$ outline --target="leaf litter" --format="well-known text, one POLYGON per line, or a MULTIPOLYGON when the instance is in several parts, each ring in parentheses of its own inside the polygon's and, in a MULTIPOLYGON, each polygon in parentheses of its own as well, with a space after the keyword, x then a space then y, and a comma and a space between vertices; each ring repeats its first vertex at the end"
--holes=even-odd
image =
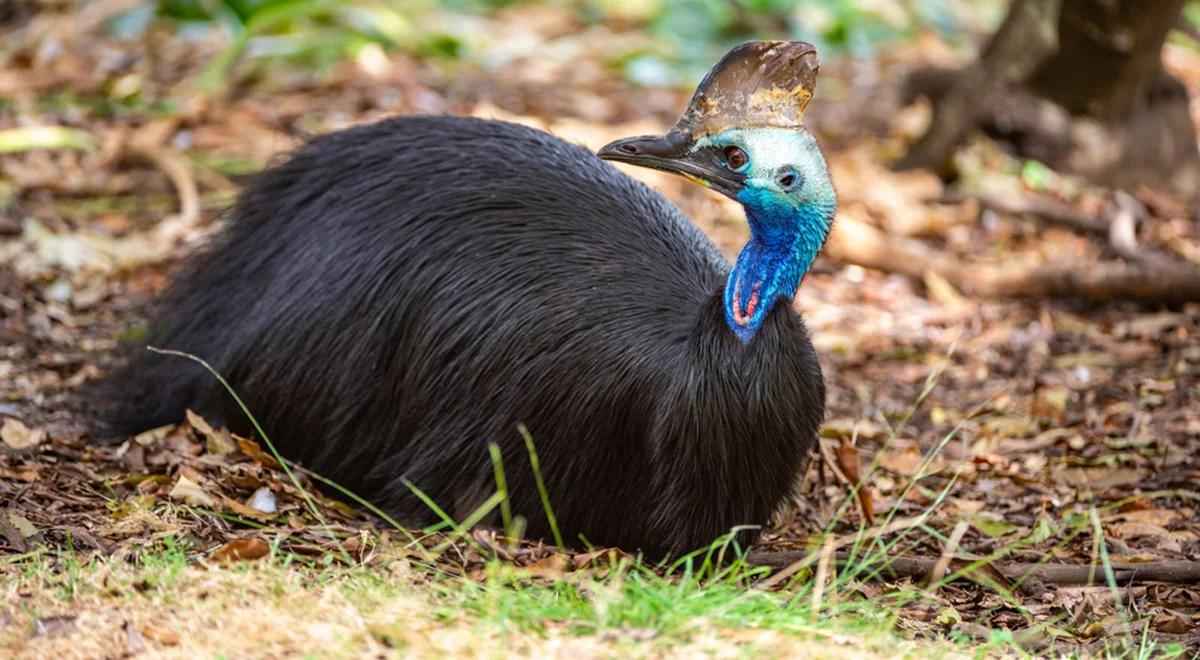
MULTIPOLYGON (((479 529, 459 538, 434 533, 402 539, 368 513, 326 496, 303 474, 298 476, 315 509, 255 439, 237 437, 195 415, 111 447, 89 443, 73 391, 108 368, 117 338, 138 332, 144 302, 162 287, 179 257, 214 230, 243 170, 253 171, 298 142, 294 136, 407 112, 452 112, 524 122, 594 147, 618 136, 660 130, 686 99, 684 90, 631 88, 604 62, 616 36, 635 45, 638 37, 613 30, 571 31, 562 17, 541 17, 539 42, 570 46, 571 58, 534 63, 534 53, 518 54, 491 66, 461 66, 450 74, 402 53, 243 87, 220 102, 196 97, 177 107, 170 121, 146 120, 147 110, 106 113, 45 103, 57 91, 104 99, 123 72, 90 65, 117 51, 130 62, 145 100, 170 99, 174 87, 195 77, 220 44, 203 40, 185 47, 165 34, 119 44, 96 22, 61 21, 48 10, 18 28, 0 58, 0 88, 17 110, 0 112, 0 132, 10 144, 22 126, 55 127, 24 136, 37 141, 66 136, 65 148, 14 150, 0 164, 6 180, 0 197, 0 555, 70 547, 85 557, 135 557, 169 538, 184 541, 204 558, 253 562, 276 552, 351 562, 375 561, 384 546, 421 562, 433 555, 444 570, 485 580, 487 561, 497 556, 548 582, 623 556, 616 551, 565 552, 537 542, 516 542, 479 529), (37 48, 49 39, 60 45, 56 58, 37 48)), ((1058 648, 1099 649, 1110 635, 1147 629, 1162 640, 1200 645, 1200 587, 1193 583, 1106 584, 1102 567, 1091 584, 1000 590, 955 578, 961 562, 1096 565, 1102 553, 1113 564, 1200 561, 1200 306, 1153 309, 1124 304, 979 300, 962 295, 957 284, 934 275, 918 281, 825 258, 820 258, 797 296, 823 361, 830 398, 820 457, 761 544, 762 550, 820 553, 831 534, 853 547, 864 532, 892 554, 945 560, 949 578, 928 586, 932 601, 903 610, 899 626, 917 636, 986 636, 992 628, 1025 631, 1058 648)), ((845 213, 907 236, 931 236, 948 252, 983 263, 1105 255, 1070 231, 1045 226, 1027 214, 1000 212, 969 198, 948 203, 945 186, 929 173, 890 173, 882 157, 919 120, 850 85, 851 66, 833 61, 824 74, 832 93, 813 102, 812 123, 821 131, 845 213)), ((677 202, 729 254, 738 248, 747 231, 735 205, 672 177, 627 169, 677 202)), ((1185 202, 1150 190, 1135 193, 1150 211, 1137 238, 1200 262, 1196 215, 1185 202)), ((1020 164, 983 141, 960 154, 960 168, 987 190, 1025 190, 1020 164)), ((840 597, 868 598, 913 585, 914 578, 870 580, 855 579, 840 597)), ((880 82, 924 56, 915 46, 864 64, 880 82)), ((1078 209, 1098 208, 1107 193, 1068 180, 1057 194, 1078 209)), ((129 649, 172 644, 171 633, 144 626, 124 629, 129 649)), ((1197 66, 1200 56, 1168 45, 1171 66, 1197 66)), ((68 634, 76 622, 47 618, 40 635, 68 634)), ((489 19, 508 26, 521 18, 519 6, 489 19)))

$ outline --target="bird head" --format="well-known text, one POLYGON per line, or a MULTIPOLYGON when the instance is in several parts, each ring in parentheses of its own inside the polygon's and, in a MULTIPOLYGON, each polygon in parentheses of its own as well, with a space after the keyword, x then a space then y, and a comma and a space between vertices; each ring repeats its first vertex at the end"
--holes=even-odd
POLYGON ((748 42, 732 49, 707 73, 678 122, 666 134, 619 139, 598 150, 600 158, 679 174, 742 203, 752 233, 730 275, 725 294, 726 320, 734 334, 748 343, 778 299, 792 297, 828 234, 836 206, 836 197, 821 150, 802 122, 805 109, 811 99, 819 66, 815 48, 804 42, 748 42))

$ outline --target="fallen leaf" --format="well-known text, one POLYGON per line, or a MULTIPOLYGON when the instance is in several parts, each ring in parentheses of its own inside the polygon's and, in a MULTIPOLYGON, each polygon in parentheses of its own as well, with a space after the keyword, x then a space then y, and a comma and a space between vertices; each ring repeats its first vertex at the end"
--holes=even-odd
POLYGON ((1108 467, 1084 467, 1064 468, 1060 467, 1052 470, 1052 478, 1058 483, 1076 487, 1103 488, 1132 485, 1142 482, 1150 476, 1149 471, 1125 467, 1112 468, 1108 467))
POLYGON ((1196 624, 1186 615, 1178 612, 1168 611, 1166 613, 1156 616, 1154 620, 1154 627, 1156 631, 1175 634, 1190 634, 1196 632, 1196 624))
POLYGON ((924 459, 915 443, 911 443, 898 450, 894 449, 885 453, 880 460, 881 466, 902 476, 910 477, 915 475, 924 459))
POLYGON ((242 453, 256 462, 268 468, 277 469, 280 467, 277 461, 269 454, 262 449, 259 444, 252 440, 235 435, 233 437, 236 441, 242 453))
POLYGON ((611 564, 616 564, 618 551, 614 549, 606 548, 594 550, 577 555, 572 558, 572 567, 576 570, 580 569, 590 564, 601 557, 608 555, 611 564))
POLYGON ((6 418, 0 428, 0 440, 12 450, 24 450, 36 446, 45 440, 46 432, 40 429, 32 430, 15 418, 6 418))
POLYGON ((222 455, 230 453, 238 449, 238 444, 234 442, 228 430, 224 428, 215 429, 202 417, 188 408, 186 412, 187 421, 205 440, 207 453, 215 455, 222 455))
POLYGON ((1128 539, 1137 537, 1148 536, 1158 538, 1168 537, 1169 531, 1157 525, 1141 522, 1119 522, 1110 524, 1107 527, 1108 532, 1113 536, 1123 539, 1128 539))
POLYGON ((932 300, 943 307, 953 311, 965 311, 971 309, 972 305, 949 281, 931 270, 926 272, 923 279, 932 300))
POLYGON ((226 561, 247 560, 255 560, 260 559, 268 555, 271 547, 262 539, 255 537, 248 537, 229 541, 216 550, 212 556, 217 559, 226 561))
POLYGON ((853 486, 858 486, 857 494, 859 502, 865 518, 869 524, 874 524, 874 516, 873 499, 870 487, 862 482, 859 454, 854 444, 847 438, 843 438, 836 453, 838 466, 853 486))
POLYGON ((162 644, 170 646, 178 645, 181 641, 180 636, 173 631, 148 624, 141 627, 141 633, 147 638, 152 639, 162 644))
POLYGON ((168 433, 176 427, 173 425, 167 425, 148 430, 138 434, 134 438, 135 443, 143 447, 148 446, 167 436, 168 433))
POLYGON ((1146 508, 1122 511, 1105 517, 1106 522, 1115 520, 1127 522, 1136 522, 1160 526, 1164 527, 1183 517, 1183 512, 1176 510, 1157 508, 1146 508))
POLYGON ((551 578, 553 579, 560 578, 566 571, 568 563, 567 557, 563 554, 555 553, 544 558, 527 567, 530 574, 536 577, 551 578))
POLYGON ((225 497, 221 498, 228 509, 238 515, 262 521, 269 521, 278 514, 278 506, 274 492, 271 492, 270 488, 261 487, 243 504, 235 499, 225 497))
POLYGON ((1072 369, 1080 367, 1117 367, 1120 363, 1117 357, 1109 353, 1091 351, 1060 355, 1053 358, 1052 363, 1055 369, 1072 369))
POLYGON ((37 534, 37 529, 28 519, 14 512, 9 512, 8 517, 11 524, 17 531, 23 539, 27 539, 37 534))
POLYGON ((217 501, 210 495, 195 481, 182 471, 168 495, 172 499, 178 500, 194 506, 213 507, 217 501))
POLYGON ((1034 418, 1057 424, 1061 423, 1064 411, 1072 395, 1072 391, 1066 387, 1045 387, 1037 389, 1032 403, 1030 413, 1034 418))

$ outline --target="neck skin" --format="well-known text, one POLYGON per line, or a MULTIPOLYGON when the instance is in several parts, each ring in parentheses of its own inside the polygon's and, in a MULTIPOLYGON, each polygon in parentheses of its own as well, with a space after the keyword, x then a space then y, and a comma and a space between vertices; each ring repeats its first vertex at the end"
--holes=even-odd
POLYGON ((745 188, 738 197, 744 206, 751 232, 750 240, 741 251, 729 276, 724 297, 726 322, 742 343, 749 343, 773 307, 781 298, 790 300, 797 290, 802 279, 824 243, 833 219, 834 205, 815 203, 790 204, 774 195, 754 188, 745 188))

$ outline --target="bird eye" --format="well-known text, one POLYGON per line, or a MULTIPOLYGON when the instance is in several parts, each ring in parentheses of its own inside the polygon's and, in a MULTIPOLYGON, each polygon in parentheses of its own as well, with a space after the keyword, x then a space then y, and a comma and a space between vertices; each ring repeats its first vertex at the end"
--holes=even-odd
POLYGON ((734 170, 741 169, 748 161, 748 156, 744 150, 736 146, 726 146, 723 152, 726 161, 729 167, 734 170))

